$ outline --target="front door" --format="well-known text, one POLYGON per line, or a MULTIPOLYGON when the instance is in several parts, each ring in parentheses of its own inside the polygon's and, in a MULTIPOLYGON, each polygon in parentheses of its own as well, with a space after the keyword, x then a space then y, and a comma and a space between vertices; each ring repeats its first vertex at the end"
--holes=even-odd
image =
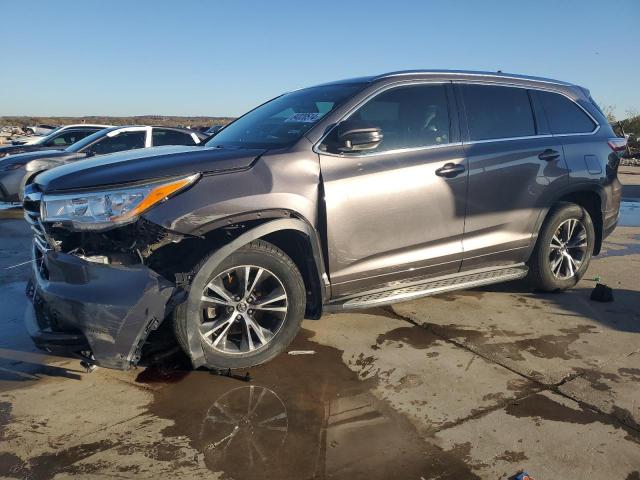
POLYGON ((371 289, 404 279, 458 272, 461 262, 467 176, 466 165, 458 135, 457 115, 450 106, 450 84, 435 83, 398 86, 380 92, 357 109, 348 119, 382 129, 383 140, 375 149, 357 153, 320 153, 320 159, 324 190, 329 271, 334 298, 358 291, 371 289))

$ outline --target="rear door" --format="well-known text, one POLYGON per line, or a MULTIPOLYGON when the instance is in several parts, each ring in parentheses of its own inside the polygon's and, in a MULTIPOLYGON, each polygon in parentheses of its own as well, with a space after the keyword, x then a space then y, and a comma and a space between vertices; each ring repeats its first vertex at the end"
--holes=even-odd
POLYGON ((384 138, 374 151, 335 155, 319 150, 324 190, 329 267, 334 297, 382 286, 387 283, 410 278, 457 272, 461 265, 466 187, 466 168, 459 136, 458 116, 451 101, 453 95, 450 83, 398 85, 378 93, 353 112, 348 118, 380 128, 384 138), (454 174, 439 175, 446 164, 453 164, 454 174))
POLYGON ((562 143, 571 178, 577 181, 587 179, 594 179, 598 180, 604 177, 605 173, 602 167, 608 163, 608 157, 612 152, 606 142, 599 136, 594 136, 598 129, 598 124, 585 110, 572 100, 559 93, 546 91, 536 91, 536 95, 546 114, 551 132, 562 143))
POLYGON ((466 126, 463 130, 464 151, 469 165, 469 175, 467 207, 463 243, 464 255, 462 270, 518 263, 526 261, 536 224, 550 195, 568 185, 568 174, 561 143, 552 137, 538 101, 526 88, 495 84, 459 83, 456 87, 466 120, 466 126))

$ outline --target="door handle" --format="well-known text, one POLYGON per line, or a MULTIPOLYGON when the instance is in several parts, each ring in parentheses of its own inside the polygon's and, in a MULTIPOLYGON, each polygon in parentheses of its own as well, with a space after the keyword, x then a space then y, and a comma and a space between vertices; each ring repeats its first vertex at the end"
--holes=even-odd
POLYGON ((560 157, 560 153, 558 151, 551 149, 547 149, 540 154, 539 153, 538 158, 545 161, 550 161, 558 159, 560 157))
POLYGON ((457 176, 465 171, 464 165, 451 163, 447 163, 442 167, 435 171, 436 175, 447 178, 452 178, 457 176))

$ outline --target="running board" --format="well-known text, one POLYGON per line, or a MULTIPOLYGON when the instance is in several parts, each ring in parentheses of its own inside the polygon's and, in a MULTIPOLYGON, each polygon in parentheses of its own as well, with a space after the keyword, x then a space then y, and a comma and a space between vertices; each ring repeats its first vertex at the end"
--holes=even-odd
POLYGON ((327 312, 346 310, 369 308, 418 298, 455 290, 465 289, 523 278, 528 274, 528 268, 524 265, 478 270, 435 278, 405 287, 369 292, 365 292, 335 301, 324 306, 327 312))

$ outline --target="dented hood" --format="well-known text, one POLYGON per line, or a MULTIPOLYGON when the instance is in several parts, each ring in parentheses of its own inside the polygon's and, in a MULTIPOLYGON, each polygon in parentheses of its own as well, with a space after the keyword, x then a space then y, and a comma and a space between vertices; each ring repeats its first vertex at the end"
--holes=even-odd
POLYGON ((104 155, 61 166, 43 173, 35 179, 42 192, 46 192, 97 187, 198 173, 234 171, 249 168, 256 159, 263 153, 264 149, 207 148, 200 146, 163 146, 104 155))

